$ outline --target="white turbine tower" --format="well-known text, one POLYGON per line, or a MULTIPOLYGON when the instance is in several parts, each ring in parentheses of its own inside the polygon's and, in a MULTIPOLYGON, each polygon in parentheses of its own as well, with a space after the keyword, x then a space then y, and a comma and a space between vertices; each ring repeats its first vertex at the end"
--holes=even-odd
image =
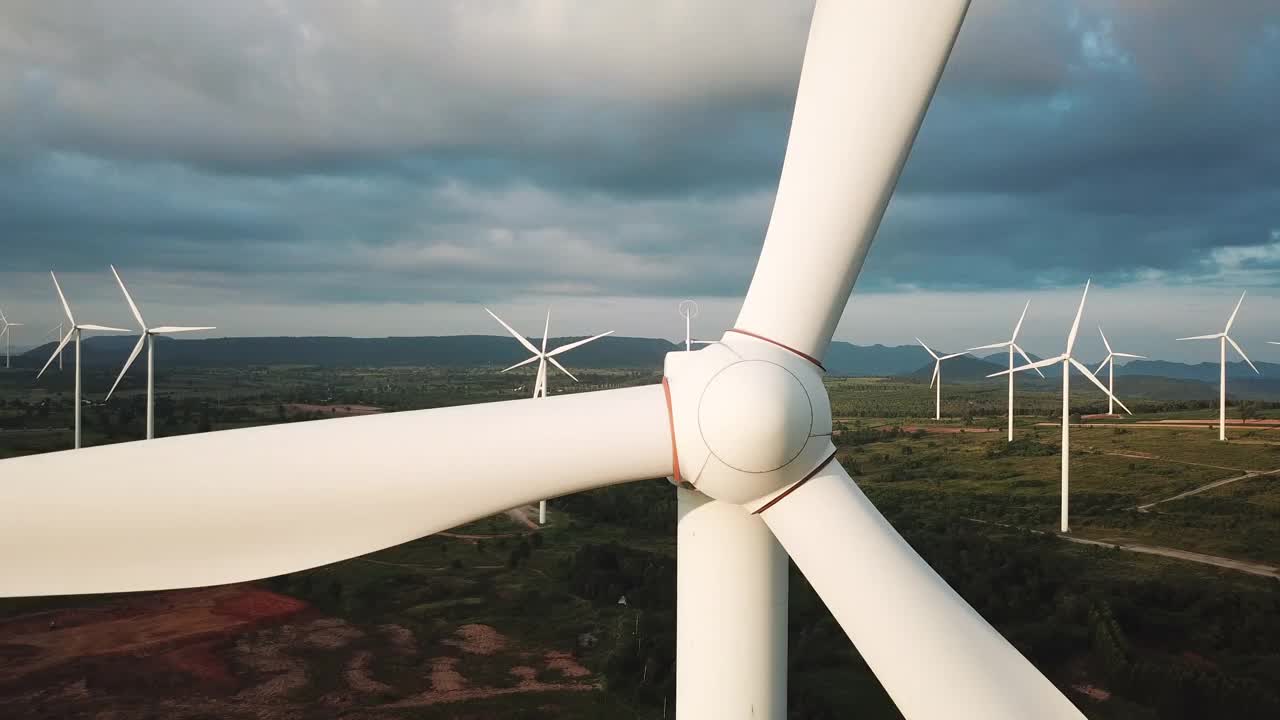
POLYGON ((117 271, 112 264, 111 270, 126 300, 132 314, 139 324, 140 336, 117 379, 105 399, 110 398, 142 350, 145 343, 147 353, 146 440, 154 439, 154 374, 155 338, 161 335, 212 330, 216 327, 158 326, 150 329, 146 324, 117 271))
POLYGON ((916 340, 929 354, 935 361, 929 388, 935 388, 936 405, 935 414, 935 419, 940 421, 941 395, 941 386, 942 382, 941 373, 941 365, 943 361, 961 356, 967 353, 962 352, 939 356, 926 344, 917 336, 916 340))
MULTIPOLYGON (((533 355, 526 360, 505 369, 501 372, 507 372, 538 360, 538 366, 533 394, 533 398, 547 397, 547 364, 550 363, 577 383, 577 378, 570 373, 555 357, 613 333, 609 331, 565 345, 548 352, 546 347, 549 335, 550 310, 548 308, 540 350, 489 309, 484 309, 533 355)), ((539 501, 539 525, 545 524, 547 505, 545 498, 539 501)))
POLYGON ((10 322, 5 314, 0 309, 0 336, 5 337, 5 368, 7 369, 11 367, 10 363, 11 341, 14 332, 11 328, 24 326, 24 323, 18 323, 10 322))
POLYGON ((71 328, 62 339, 45 365, 37 375, 37 379, 43 375, 55 358, 59 358, 66 345, 74 338, 76 351, 74 388, 74 448, 80 449, 82 438, 81 370, 82 360, 81 343, 83 331, 129 332, 125 329, 89 324, 77 323, 55 275, 51 270, 51 277, 71 328))
POLYGON ((904 0, 882 3, 817 0, 776 200, 755 274, 733 329, 703 351, 668 353, 661 384, 550 397, 251 428, 0 460, 0 596, 19 596, 152 590, 241 582, 319 566, 392 546, 542 498, 665 476, 677 482, 677 718, 786 718, 788 554, 820 597, 908 720, 1084 720, 1080 711, 913 551, 835 460, 830 402, 821 365, 968 8, 966 0, 904 0))
POLYGON ((1218 340, 1220 345, 1220 393, 1219 416, 1219 441, 1226 441, 1225 428, 1226 413, 1227 353, 1226 349, 1228 342, 1234 348, 1256 373, 1261 374, 1247 356, 1241 347, 1229 334, 1246 294, 1242 294, 1230 316, 1223 332, 1214 334, 1181 338, 1177 340, 1218 340))
MULTIPOLYGON (((1016 341, 1030 305, 1030 300, 1028 300, 1021 315, 1016 324, 1011 337, 1008 341, 986 345, 969 349, 966 353, 971 353, 980 350, 1007 348, 1008 354, 1008 368, 1011 372, 1014 368, 1014 351, 1018 352, 1030 365, 1033 361, 1016 341)), ((1008 405, 1007 438, 1010 443, 1014 438, 1014 374, 1010 372, 1008 378, 1008 405)), ((1044 379, 1043 373, 1036 367, 1036 372, 1044 379)))
POLYGON ((1062 363, 1062 432, 1061 455, 1061 532, 1065 533, 1069 532, 1069 463, 1070 371, 1073 366, 1082 373, 1111 399, 1122 407, 1126 412, 1130 412, 1086 367, 1071 354, 1076 340, 1090 284, 1087 281, 1075 318, 1068 336, 1064 354, 989 375, 993 377, 1049 366, 1058 363, 1062 363))
POLYGON ((1114 415, 1114 382, 1115 358, 1146 359, 1146 356, 1127 353, 1122 353, 1113 351, 1101 327, 1099 326, 1099 332, 1108 354, 1096 370, 1092 371, 1095 377, 1103 367, 1108 367, 1109 371, 1108 390, 1110 394, 1108 398, 1108 415, 1114 415))
MULTIPOLYGON (((65 333, 65 320, 59 320, 58 324, 45 333, 44 339, 52 338, 55 343, 62 339, 65 333)), ((58 353, 59 370, 63 370, 63 361, 62 352, 58 353)))
POLYGON ((691 332, 691 320, 698 315, 699 311, 697 303, 692 300, 682 300, 678 307, 678 311, 685 321, 685 348, 686 352, 691 351, 691 347, 693 343, 691 332))

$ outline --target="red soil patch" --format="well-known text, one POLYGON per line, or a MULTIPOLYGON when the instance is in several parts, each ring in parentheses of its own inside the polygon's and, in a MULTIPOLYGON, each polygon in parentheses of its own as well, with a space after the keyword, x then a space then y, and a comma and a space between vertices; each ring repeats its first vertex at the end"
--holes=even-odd
POLYGON ((459 627, 455 632, 457 639, 444 640, 445 644, 454 646, 466 653, 480 655, 492 655, 504 649, 507 644, 507 638, 490 626, 477 624, 467 624, 459 627))
POLYGON ((236 682, 226 662, 216 651, 220 643, 216 641, 212 641, 179 648, 159 657, 164 664, 200 682, 223 685, 232 685, 236 682))
POLYGON ((558 671, 564 678, 580 678, 590 676, 590 671, 576 661, 571 654, 564 652, 548 652, 544 655, 547 669, 558 671))
POLYGON ((102 609, 70 609, 38 613, 0 621, 0 647, 21 647, 21 651, 6 652, 6 661, 0 665, 0 684, 23 679, 37 673, 44 673, 73 662, 124 655, 170 658, 179 669, 207 679, 222 679, 226 670, 214 666, 210 642, 226 638, 260 624, 281 620, 307 608, 295 599, 246 586, 222 587, 128 596, 118 606, 102 609), (203 650, 191 648, 195 643, 206 643, 203 650))

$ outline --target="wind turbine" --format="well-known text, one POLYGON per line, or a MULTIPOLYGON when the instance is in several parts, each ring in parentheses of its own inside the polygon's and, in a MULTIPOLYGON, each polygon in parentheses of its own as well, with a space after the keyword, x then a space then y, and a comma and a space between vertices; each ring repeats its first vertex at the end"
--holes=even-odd
MULTIPOLYGON (((565 345, 548 352, 546 347, 549 335, 550 312, 548 308, 540 350, 489 309, 485 308, 486 312, 498 322, 533 355, 527 359, 503 370, 504 373, 531 363, 535 361, 539 362, 533 394, 534 399, 547 397, 547 364, 550 363, 577 383, 576 378, 554 357, 614 333, 610 331, 565 345)), ((539 524, 543 526, 546 522, 546 500, 542 498, 539 502, 539 524)))
POLYGON ((691 351, 691 347, 693 342, 691 335, 691 320, 698 315, 699 311, 697 303, 692 300, 682 300, 678 307, 678 311, 685 321, 685 338, 686 352, 691 351))
POLYGON ((935 419, 940 421, 940 403, 941 379, 940 369, 942 361, 965 355, 965 352, 951 354, 940 356, 936 353, 917 336, 916 340, 929 354, 935 361, 930 386, 930 388, 935 388, 936 383, 936 402, 935 419))
POLYGON ((1061 533, 1069 533, 1069 463, 1070 371, 1073 366, 1082 373, 1112 400, 1123 408, 1127 413, 1132 414, 1088 369, 1085 365, 1071 355, 1076 340, 1082 315, 1091 281, 1087 281, 1075 318, 1068 336, 1064 353, 1057 356, 989 375, 988 377, 994 377, 1032 369, 1037 369, 1058 363, 1062 363, 1062 432, 1061 455, 1061 533))
POLYGON ((718 341, 698 340, 692 339, 691 334, 691 319, 698 316, 699 310, 697 303, 692 300, 684 300, 679 303, 678 310, 679 314, 685 319, 685 348, 686 352, 691 351, 693 344, 704 345, 713 344, 718 341))
MULTIPOLYGON (((966 353, 971 353, 980 350, 1007 348, 1008 354, 1008 367, 1010 371, 1014 370, 1014 355, 1015 349, 1030 365, 1033 361, 1016 341, 1030 305, 1030 300, 1028 300, 1020 317, 1015 326, 1010 340, 1004 342, 991 344, 969 349, 966 353)), ((1008 378, 1008 442, 1012 442, 1014 438, 1014 375, 1010 372, 1008 378)), ((1036 371, 1042 378, 1046 376, 1036 367, 1036 371)))
POLYGON ((147 350, 147 390, 146 413, 146 439, 150 440, 154 438, 154 355, 155 337, 161 335, 212 330, 216 327, 157 326, 149 329, 113 264, 111 270, 126 300, 131 312, 137 321, 141 332, 138 342, 133 349, 116 381, 107 395, 106 400, 110 398, 145 345, 147 350))
POLYGON ((6 369, 11 368, 10 361, 11 339, 13 335, 11 328, 24 326, 24 323, 18 323, 10 322, 5 314, 0 309, 0 336, 5 337, 5 365, 6 369))
POLYGON ((1092 371, 1095 377, 1103 367, 1108 367, 1109 371, 1108 392, 1109 390, 1108 405, 1108 415, 1114 415, 1114 380, 1115 358, 1146 359, 1146 356, 1126 353, 1120 353, 1113 351, 1100 325, 1099 332, 1108 354, 1096 370, 1092 371))
POLYGON ((704 351, 667 354, 662 384, 522 400, 240 429, 0 460, 0 479, 39 478, 39 482, 0 482, 0 596, 20 596, 164 589, 238 582, 316 567, 398 544, 546 497, 669 475, 678 486, 677 717, 786 718, 788 554, 813 587, 908 720, 1083 720, 1081 712, 914 552, 834 459, 831 409, 822 362, 968 8, 966 0, 905 0, 888 4, 817 0, 777 195, 755 275, 734 327, 704 351))
POLYGON ((1225 428, 1226 411, 1227 353, 1226 347, 1229 342, 1232 346, 1257 374, 1261 374, 1244 352, 1240 345, 1228 335, 1245 297, 1246 291, 1241 296, 1229 318, 1223 332, 1214 334, 1181 338, 1177 340, 1218 340, 1220 345, 1220 389, 1219 422, 1219 441, 1226 441, 1225 428))
POLYGON ((76 353, 75 368, 74 413, 74 447, 78 450, 81 446, 82 435, 81 374, 81 346, 82 332, 86 330, 108 332, 129 332, 125 329, 89 324, 78 324, 54 274, 51 270, 51 275, 56 290, 71 328, 62 339, 45 365, 37 375, 37 380, 43 375, 55 358, 58 358, 65 347, 74 337, 76 353))

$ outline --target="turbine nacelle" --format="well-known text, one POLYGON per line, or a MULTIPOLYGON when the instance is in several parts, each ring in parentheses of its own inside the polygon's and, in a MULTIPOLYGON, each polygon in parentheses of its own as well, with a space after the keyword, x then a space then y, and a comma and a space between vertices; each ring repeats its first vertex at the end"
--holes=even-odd
POLYGON ((760 511, 834 457, 830 403, 822 380, 823 372, 809 360, 765 340, 729 330, 719 342, 709 344, 703 351, 669 353, 664 364, 674 442, 676 482, 687 483, 711 498, 745 506, 751 513, 760 511))
POLYGON ((1254 371, 1257 375, 1261 373, 1244 352, 1242 348, 1229 334, 1246 295, 1247 291, 1242 293, 1227 322, 1223 332, 1205 335, 1177 338, 1178 341, 1191 340, 1220 340, 1230 344, 1254 371))

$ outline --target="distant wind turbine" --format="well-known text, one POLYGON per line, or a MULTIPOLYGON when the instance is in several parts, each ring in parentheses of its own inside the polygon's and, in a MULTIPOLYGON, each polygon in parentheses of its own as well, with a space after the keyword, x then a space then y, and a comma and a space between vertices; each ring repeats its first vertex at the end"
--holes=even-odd
POLYGON ((1071 354, 1077 335, 1090 284, 1087 282, 1073 323, 1066 342, 1066 348, 1063 354, 1026 365, 992 374, 987 377, 992 377, 1049 366, 1058 363, 1062 363, 1062 432, 1061 455, 1061 532, 1065 533, 1069 532, 1069 484, 1070 370, 1074 366, 1107 395, 1123 408, 1128 413, 1132 414, 1086 367, 1071 354))
POLYGON ((82 408, 81 393, 82 385, 81 372, 82 358, 81 348, 82 332, 86 330, 108 332, 129 332, 125 329, 89 324, 78 324, 54 274, 51 270, 51 275, 56 290, 71 328, 62 339, 45 365, 37 376, 37 380, 42 376, 54 359, 59 357, 63 349, 74 337, 76 350, 74 404, 74 448, 80 448, 82 439, 82 408))
POLYGON ((1108 367, 1109 371, 1108 389, 1110 394, 1108 398, 1108 415, 1114 415, 1114 382, 1115 358, 1146 359, 1146 356, 1126 353, 1121 353, 1113 351, 1101 327, 1099 326, 1099 332, 1107 352, 1107 356, 1093 373, 1096 377, 1103 367, 1108 367))
MULTIPOLYGON (((1008 366, 1009 370, 1014 370, 1014 354, 1015 350, 1030 364, 1034 362, 1016 342, 1031 301, 1028 300, 1020 317, 1016 324, 1011 337, 1008 341, 986 345, 970 349, 965 352, 971 353, 980 350, 1007 348, 1008 354, 1008 366)), ((1014 440, 1014 377, 1011 371, 1008 378, 1008 427, 1007 436, 1009 443, 1014 440)), ((1043 373, 1036 367, 1036 372, 1044 379, 1043 373)))
MULTIPOLYGON (((547 313, 540 350, 489 309, 485 308, 486 312, 504 327, 533 356, 528 359, 507 368, 501 372, 507 372, 531 363, 535 361, 539 362, 533 394, 533 398, 545 398, 547 394, 547 363, 551 364, 577 383, 577 378, 564 367, 555 357, 599 339, 612 334, 613 330, 564 345, 549 352, 546 347, 549 335, 550 309, 547 313)), ((539 524, 546 524, 546 500, 540 500, 539 505, 539 524)))
POLYGON ((929 354, 935 361, 930 387, 934 389, 936 383, 936 402, 935 419, 940 421, 940 409, 941 375, 940 370, 942 361, 965 355, 965 352, 951 354, 940 356, 936 353, 917 336, 916 340, 929 354))
POLYGON ((18 323, 10 322, 5 314, 0 309, 0 336, 5 337, 5 365, 6 369, 11 367, 10 363, 11 339, 13 335, 11 328, 24 326, 24 323, 18 323))
POLYGON ((717 341, 697 340, 692 339, 691 328, 691 319, 697 317, 699 313, 699 309, 697 303, 692 300, 684 300, 679 303, 678 310, 679 314, 685 319, 685 340, 686 352, 691 351, 693 344, 705 345, 716 344, 717 341))
POLYGON ((146 440, 154 439, 154 340, 156 336, 179 333, 213 330, 215 327, 158 326, 153 328, 148 328, 116 269, 112 266, 110 267, 133 315, 139 324, 141 332, 138 342, 133 349, 116 381, 107 395, 106 400, 110 398, 139 354, 145 343, 147 350, 146 440))
POLYGON ((1214 334, 1181 338, 1177 340, 1219 340, 1220 348, 1220 374, 1219 441, 1226 441, 1225 429, 1226 409, 1227 355, 1226 347, 1228 342, 1234 348, 1256 373, 1260 373, 1237 342, 1228 335, 1244 299, 1246 293, 1242 293, 1241 297, 1230 316, 1223 332, 1214 334))

